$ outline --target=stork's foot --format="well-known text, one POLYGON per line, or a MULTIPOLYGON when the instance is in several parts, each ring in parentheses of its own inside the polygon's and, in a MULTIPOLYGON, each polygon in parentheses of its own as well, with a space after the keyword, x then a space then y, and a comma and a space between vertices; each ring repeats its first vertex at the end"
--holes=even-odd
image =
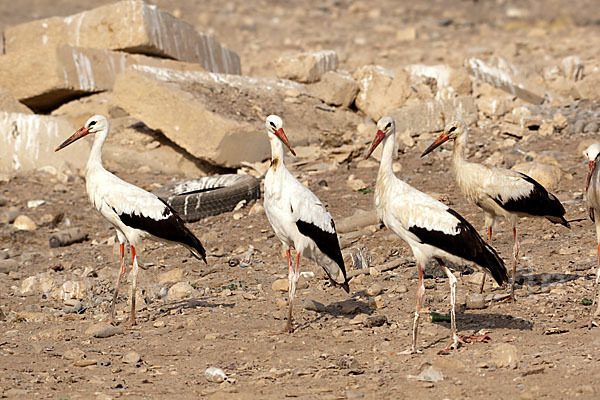
POLYGON ((399 354, 406 355, 410 355, 422 353, 422 350, 416 350, 411 347, 411 348, 405 350, 398 353, 399 354))
POLYGON ((438 355, 449 355, 452 351, 456 350, 463 344, 465 344, 469 342, 464 340, 465 336, 459 337, 456 335, 454 335, 453 343, 449 346, 443 349, 438 352, 438 355))
POLYGON ((485 334, 480 334, 482 335, 464 335, 460 338, 462 343, 468 343, 477 342, 488 343, 492 341, 491 337, 490 336, 485 334))
POLYGON ((283 331, 283 333, 287 333, 290 334, 294 333, 294 328, 291 321, 288 320, 285 327, 283 331))
POLYGON ((504 300, 503 300, 504 302, 509 303, 515 303, 517 301, 516 296, 513 295, 515 294, 511 294, 504 300))

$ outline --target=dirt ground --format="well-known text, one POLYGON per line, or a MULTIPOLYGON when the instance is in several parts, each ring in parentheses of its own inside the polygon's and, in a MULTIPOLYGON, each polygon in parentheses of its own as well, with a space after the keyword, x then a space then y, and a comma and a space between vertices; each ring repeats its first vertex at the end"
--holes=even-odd
MULTIPOLYGON (((437 355, 451 340, 448 322, 432 322, 428 312, 449 313, 448 279, 428 276, 419 342, 420 354, 402 355, 410 344, 417 283, 413 258, 407 246, 388 229, 379 227, 360 237, 347 248, 365 248, 375 266, 401 258, 401 267, 375 276, 367 274, 350 282, 350 294, 329 286, 316 266, 305 260, 300 269, 316 273, 299 289, 294 311, 297 328, 293 335, 283 333, 287 293, 271 289, 274 280, 287 278, 285 257, 263 213, 249 215, 249 207, 189 224, 208 249, 208 266, 195 260, 182 248, 147 242, 137 255, 143 264, 139 283, 145 303, 138 302, 138 326, 128 327, 128 282, 122 286, 117 308, 122 334, 97 339, 85 331, 106 318, 118 267, 118 245, 114 245, 114 232, 89 205, 82 176, 73 175, 65 183, 44 172, 23 174, 0 184, 0 210, 15 206, 38 223, 64 212, 64 219, 55 227, 41 225, 34 231, 15 231, 11 224, 0 228, 0 249, 19 262, 18 270, 0 274, 0 396, 11 398, 210 398, 271 399, 292 398, 347 399, 448 398, 599 398, 600 330, 577 327, 588 320, 591 308, 581 301, 592 298, 597 245, 591 221, 573 222, 570 230, 541 219, 522 219, 519 225, 521 247, 515 305, 495 301, 482 310, 465 309, 465 296, 478 290, 468 273, 458 279, 458 334, 484 333, 491 337, 491 343, 467 343, 449 355, 437 355), (78 313, 59 300, 40 294, 21 296, 19 290, 25 278, 46 271, 57 281, 84 280, 92 286, 78 313), (192 295, 176 302, 159 294, 173 284, 159 283, 159 275, 179 268, 194 288, 192 295), (90 235, 88 241, 61 248, 49 248, 49 234, 71 226, 80 227, 90 235), (230 380, 221 384, 206 381, 204 371, 212 365, 223 369, 230 380), (445 377, 436 383, 412 379, 430 364, 445 377), (518 359, 502 369, 506 344, 513 345, 518 359), (305 299, 313 299, 327 306, 320 313, 303 308, 305 299), (388 321, 381 326, 368 327, 367 318, 384 315, 388 321), (377 309, 368 293, 380 286, 383 290, 377 309), (27 208, 28 200, 46 200, 40 207, 27 208), (141 359, 126 357, 133 350, 141 359)), ((537 1, 460 1, 399 2, 380 0, 366 2, 320 1, 297 2, 233 0, 225 3, 217 1, 156 1, 159 6, 202 29, 213 32, 220 42, 240 53, 244 74, 274 77, 273 61, 278 55, 325 48, 337 50, 344 70, 375 62, 390 68, 418 62, 460 65, 472 53, 509 54, 512 61, 538 69, 567 55, 579 55, 585 62, 595 59, 600 33, 597 2, 537 1), (406 26, 417 27, 417 40, 399 41, 395 31, 406 26)), ((588 217, 582 200, 587 165, 577 146, 595 137, 596 131, 540 136, 533 134, 515 143, 477 127, 472 130, 469 157, 480 162, 500 150, 506 167, 527 160, 529 152, 553 155, 564 175, 555 193, 565 206, 568 220, 588 217)), ((353 192, 346 184, 351 173, 373 188, 378 166, 354 158, 333 170, 319 167, 333 162, 328 148, 302 160, 289 169, 324 201, 336 221, 373 206, 372 193, 353 192)), ((452 145, 422 160, 418 156, 434 136, 425 136, 413 147, 400 152, 400 177, 421 190, 439 195, 484 234, 482 213, 456 190, 447 158, 452 145)), ((0 2, 0 27, 43 17, 72 14, 107 2, 73 0, 0 2)), ((185 177, 154 174, 146 169, 132 171, 115 166, 112 170, 122 178, 149 190, 185 177)), ((493 244, 510 267, 513 235, 503 221, 496 229, 493 244)), ((596 103, 582 102, 563 109, 570 122, 583 115, 593 122, 600 109, 596 103)), ((111 139, 113 144, 134 148, 146 138, 111 139)), ((505 293, 488 280, 486 294, 505 293)))

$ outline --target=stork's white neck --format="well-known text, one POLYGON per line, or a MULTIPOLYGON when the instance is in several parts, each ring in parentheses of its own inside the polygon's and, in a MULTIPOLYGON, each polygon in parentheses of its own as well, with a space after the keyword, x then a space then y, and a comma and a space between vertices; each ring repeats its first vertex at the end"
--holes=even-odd
POLYGON ((89 158, 86 167, 86 171, 99 166, 102 167, 102 149, 108 134, 108 127, 100 131, 96 132, 93 144, 91 149, 89 158))
POLYGON ((379 171, 378 174, 379 176, 386 175, 393 175, 393 170, 392 166, 394 153, 395 143, 395 128, 382 140, 382 151, 379 171))
POLYGON ((284 165, 284 159, 285 151, 283 142, 278 138, 274 135, 269 132, 269 137, 271 148, 272 155, 271 159, 272 161, 271 165, 274 166, 274 169, 281 165, 284 165))
POLYGON ((464 131, 459 134, 456 138, 454 142, 454 146, 452 160, 453 167, 455 172, 466 162, 465 157, 465 153, 468 140, 468 132, 465 127, 464 131))

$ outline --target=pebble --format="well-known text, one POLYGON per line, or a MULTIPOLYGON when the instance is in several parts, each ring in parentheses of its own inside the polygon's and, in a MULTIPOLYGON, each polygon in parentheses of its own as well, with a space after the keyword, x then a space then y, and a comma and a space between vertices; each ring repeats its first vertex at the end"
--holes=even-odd
POLYGON ((383 288, 380 284, 376 283, 366 289, 366 294, 371 297, 377 296, 383 292, 383 288))
POLYGON ((37 229, 37 226, 35 222, 29 217, 25 215, 20 215, 14 220, 13 224, 14 228, 18 230, 32 231, 37 229))
POLYGON ((124 332, 123 328, 119 327, 115 327, 104 323, 98 323, 89 327, 85 332, 88 335, 98 338, 107 338, 119 334, 123 334, 124 332))
POLYGON ((0 262, 0 273, 4 273, 7 274, 12 271, 14 271, 13 272, 18 270, 18 264, 16 260, 12 259, 1 259, 0 262))
POLYGON ((14 207, 11 207, 7 210, 3 210, 5 211, 0 212, 0 223, 3 224, 9 224, 14 222, 21 214, 21 213, 18 208, 14 207))
POLYGON ((127 364, 135 364, 141 361, 141 357, 138 353, 134 351, 129 352, 123 356, 122 361, 127 364))
POLYGON ((304 309, 318 312, 322 312, 326 310, 326 309, 325 305, 319 302, 312 299, 306 299, 304 302, 304 309))
POLYGON ((384 315, 376 315, 374 316, 368 317, 365 323, 365 326, 369 328, 382 326, 388 322, 387 317, 384 315))
POLYGON ((205 372, 205 378, 210 382, 220 383, 225 381, 226 379, 227 381, 227 376, 222 369, 215 367, 209 367, 205 372))
POLYGON ((95 365, 97 364, 97 360, 93 359, 81 359, 83 360, 79 360, 75 361, 73 365, 79 367, 86 367, 90 366, 95 365))
POLYGON ((45 200, 31 200, 27 202, 27 207, 30 208, 36 208, 45 204, 46 203, 45 200))
POLYGON ((159 273, 158 279, 159 283, 174 283, 182 281, 184 276, 183 271, 181 268, 175 268, 171 270, 160 274, 159 273))
POLYGON ((502 343, 497 345, 492 349, 492 353, 491 355, 492 361, 497 368, 507 368, 516 369, 518 366, 518 359, 517 350, 515 346, 511 344, 507 343, 502 343))
POLYGON ((362 392, 349 389, 347 390, 346 391, 346 399, 350 400, 353 399, 360 399, 365 397, 365 394, 362 392))
POLYGON ((264 213, 264 209, 263 205, 259 203, 255 203, 250 209, 248 213, 248 215, 259 215, 264 213))
POLYGON ((486 306, 484 294, 476 293, 474 294, 469 294, 466 298, 466 308, 469 309, 484 309, 486 306))
POLYGON ((430 365, 428 365, 417 375, 408 375, 407 378, 411 379, 415 379, 420 381, 431 382, 435 382, 442 381, 444 378, 443 373, 430 365))
POLYGON ((372 309, 381 309, 385 307, 385 302, 381 295, 375 297, 369 298, 369 307, 372 309))
POLYGON ((193 293, 194 289, 188 282, 178 282, 171 287, 168 292, 168 297, 173 299, 180 300, 189 297, 193 293))
POLYGON ((154 327, 156 328, 160 328, 165 326, 165 322, 162 320, 158 320, 160 321, 155 321, 153 324, 154 327))
POLYGON ((74 348, 76 349, 71 349, 66 351, 63 355, 63 358, 73 361, 77 360, 82 359, 85 357, 85 353, 80 349, 78 348, 74 348))
POLYGON ((273 291, 279 291, 284 292, 288 291, 288 280, 286 279, 278 279, 274 281, 271 287, 273 291))

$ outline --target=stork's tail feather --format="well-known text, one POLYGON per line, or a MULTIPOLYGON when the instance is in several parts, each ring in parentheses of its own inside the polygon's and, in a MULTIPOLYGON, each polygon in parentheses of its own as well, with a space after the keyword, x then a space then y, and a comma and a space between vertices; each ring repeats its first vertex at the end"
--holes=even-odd
POLYGON ((481 266, 487 269, 490 273, 494 279, 500 286, 507 282, 508 282, 508 275, 507 270, 503 261, 498 254, 495 249, 488 244, 482 241, 484 248, 482 252, 483 262, 481 266))
POLYGON ((560 224, 570 229, 570 226, 569 221, 566 220, 563 215, 559 216, 547 216, 546 218, 551 222, 556 224, 560 224))

